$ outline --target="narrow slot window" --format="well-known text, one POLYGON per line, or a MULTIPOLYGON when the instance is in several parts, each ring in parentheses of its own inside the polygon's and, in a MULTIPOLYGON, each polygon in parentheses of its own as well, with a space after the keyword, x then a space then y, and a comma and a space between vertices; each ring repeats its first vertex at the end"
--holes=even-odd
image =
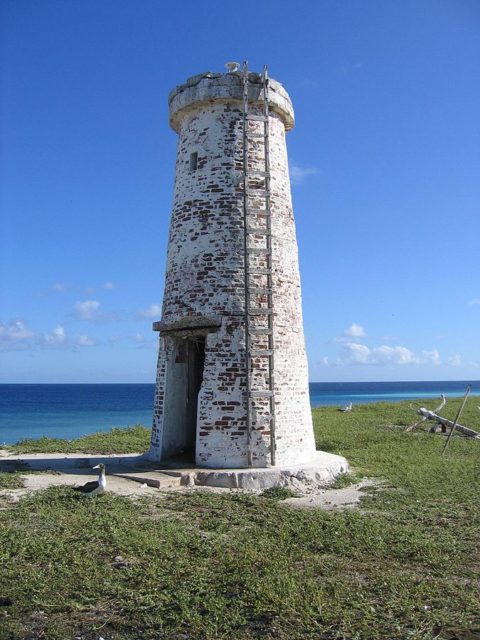
POLYGON ((195 171, 197 169, 198 161, 198 153, 196 152, 194 152, 190 154, 190 169, 191 171, 195 171))

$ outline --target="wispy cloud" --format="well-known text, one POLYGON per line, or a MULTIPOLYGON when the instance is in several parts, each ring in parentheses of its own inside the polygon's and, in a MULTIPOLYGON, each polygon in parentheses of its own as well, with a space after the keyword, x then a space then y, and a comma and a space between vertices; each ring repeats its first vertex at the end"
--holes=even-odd
POLYGON ((468 305, 472 305, 470 306, 476 305, 480 305, 480 298, 474 298, 468 301, 468 305))
POLYGON ((313 167, 305 167, 294 161, 291 161, 289 167, 290 178, 292 185, 299 185, 304 183, 307 178, 321 173, 320 169, 313 167))
POLYGON ((87 335, 83 334, 82 334, 77 337, 76 344, 81 347, 85 347, 94 346, 98 344, 98 342, 92 338, 87 335))
POLYGON ((34 337, 34 333, 26 327, 24 320, 15 320, 8 323, 0 323, 0 347, 4 349, 7 348, 14 348, 17 346, 21 348, 23 344, 34 337))
POLYGON ((351 340, 351 338, 356 338, 354 339, 362 338, 366 336, 365 330, 363 326, 357 323, 353 323, 343 331, 342 335, 334 337, 332 341, 343 343, 351 340))
POLYGON ((392 364, 401 366, 406 365, 421 364, 438 366, 441 362, 439 353, 437 349, 429 350, 424 350, 418 355, 408 348, 400 345, 393 347, 386 345, 371 348, 366 345, 354 342, 344 344, 344 353, 345 351, 344 363, 356 364, 379 365, 387 365, 392 364))
POLYGON ((107 281, 102 285, 104 289, 108 290, 112 290, 117 288, 117 285, 114 283, 110 281, 107 281))
POLYGON ((344 331, 344 335, 357 338, 361 337, 365 337, 366 335, 364 328, 361 324, 353 323, 344 331))
POLYGON ((431 350, 421 350, 421 356, 419 360, 420 364, 427 364, 438 366, 441 364, 440 352, 436 349, 431 350))
POLYGON ((451 356, 447 359, 447 363, 448 365, 453 367, 457 367, 462 365, 462 359, 461 355, 457 354, 453 354, 455 355, 451 356))
POLYGON ((367 334, 364 327, 357 323, 353 323, 339 336, 335 337, 332 341, 342 345, 340 352, 335 356, 331 357, 327 356, 321 358, 318 364, 327 367, 336 367, 344 365, 375 365, 379 366, 394 365, 402 366, 409 365, 421 365, 438 366, 442 363, 438 349, 422 350, 416 353, 411 349, 402 345, 391 346, 384 344, 377 346, 368 346, 363 339, 367 334))
POLYGON ((74 315, 79 319, 83 320, 92 321, 99 319, 102 315, 100 311, 100 302, 95 300, 87 300, 82 302, 79 301, 74 304, 73 311, 74 315))
POLYGON ((346 63, 340 67, 339 68, 341 75, 348 75, 352 73, 358 72, 363 67, 362 63, 357 61, 358 62, 350 62, 346 63))
POLYGON ((143 319, 160 318, 162 309, 161 304, 153 303, 145 309, 140 310, 137 315, 139 318, 143 319))
POLYGON ((381 337, 381 340, 385 342, 395 342, 399 340, 399 338, 398 336, 394 336, 386 335, 381 337))
POLYGON ((137 348, 146 349, 156 349, 158 346, 158 337, 149 336, 145 336, 143 333, 137 332, 130 338, 137 344, 137 348))
POLYGON ((66 332, 64 327, 58 324, 53 330, 51 334, 44 334, 43 338, 44 342, 44 346, 62 346, 66 343, 67 339, 66 332))
POLYGON ((60 293, 67 291, 68 287, 68 285, 64 283, 58 282, 53 284, 52 289, 54 291, 60 293))
POLYGON ((73 337, 68 336, 65 328, 61 325, 56 325, 50 333, 35 331, 28 328, 25 320, 15 320, 8 323, 0 323, 0 351, 7 351, 62 350, 73 350, 78 346, 92 346, 98 343, 97 341, 85 335, 73 337))

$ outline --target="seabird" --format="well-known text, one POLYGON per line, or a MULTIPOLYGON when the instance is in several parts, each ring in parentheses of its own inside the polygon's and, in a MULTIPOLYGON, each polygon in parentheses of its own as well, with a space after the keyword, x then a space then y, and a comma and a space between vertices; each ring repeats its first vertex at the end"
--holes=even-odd
POLYGON ((344 412, 350 412, 352 409, 353 404, 351 401, 349 404, 339 409, 339 411, 344 412))
POLYGON ((99 476, 98 480, 88 482, 80 487, 76 487, 76 490, 81 492, 87 497, 94 497, 103 494, 105 490, 106 486, 106 474, 105 465, 101 463, 92 468, 99 470, 99 476))

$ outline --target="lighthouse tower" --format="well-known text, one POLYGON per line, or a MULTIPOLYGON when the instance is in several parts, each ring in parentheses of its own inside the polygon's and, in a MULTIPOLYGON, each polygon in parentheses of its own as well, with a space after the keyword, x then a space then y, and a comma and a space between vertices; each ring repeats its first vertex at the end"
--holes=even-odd
POLYGON ((296 237, 291 198, 285 135, 295 125, 292 103, 283 86, 267 76, 266 68, 260 75, 230 62, 228 74, 206 73, 192 77, 170 93, 170 125, 179 136, 162 316, 153 326, 160 336, 154 415, 150 457, 161 462, 179 456, 202 467, 227 469, 309 464, 316 456, 309 398, 296 237))

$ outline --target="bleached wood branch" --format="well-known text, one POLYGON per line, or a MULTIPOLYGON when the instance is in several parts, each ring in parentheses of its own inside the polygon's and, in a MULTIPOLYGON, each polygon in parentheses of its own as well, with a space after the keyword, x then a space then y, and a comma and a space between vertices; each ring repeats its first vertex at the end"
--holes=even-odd
MULTIPOLYGON (((436 412, 428 410, 425 408, 421 408, 417 410, 418 414, 424 417, 425 420, 433 420, 442 425, 451 429, 454 424, 454 422, 443 417, 438 415, 436 412)), ((466 427, 457 423, 455 426, 455 429, 467 436, 477 439, 480 439, 480 433, 472 429, 466 427)))
MULTIPOLYGON (((418 414, 423 416, 421 419, 414 424, 410 426, 406 429, 406 432, 410 432, 412 431, 419 426, 428 419, 428 418, 423 415, 425 414, 420 414, 420 410, 421 411, 425 410, 423 408, 419 410, 414 409, 418 414)), ((435 414, 436 413, 442 409, 446 404, 447 400, 445 395, 441 393, 441 401, 439 405, 434 410, 435 414)), ((412 409, 413 409, 412 405, 410 405, 412 409)))

